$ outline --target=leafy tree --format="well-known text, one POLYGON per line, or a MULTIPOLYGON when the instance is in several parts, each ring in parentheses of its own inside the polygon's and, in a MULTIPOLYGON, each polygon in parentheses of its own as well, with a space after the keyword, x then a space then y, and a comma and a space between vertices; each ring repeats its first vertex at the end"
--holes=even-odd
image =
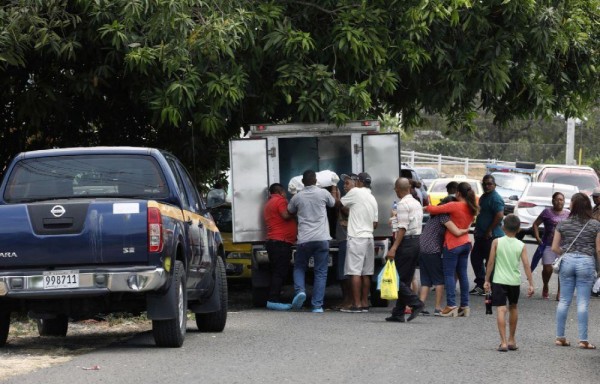
POLYGON ((583 116, 597 99, 599 88, 600 0, 551 1, 547 0, 376 0, 372 1, 340 0, 304 1, 196 0, 5 0, 0 7, 0 84, 2 88, 0 118, 0 169, 7 158, 19 150, 60 146, 103 144, 150 145, 170 149, 197 171, 195 176, 205 179, 227 164, 227 140, 252 122, 328 120, 340 124, 349 120, 400 113, 404 127, 422 123, 421 113, 441 113, 452 127, 471 127, 479 109, 494 116, 498 125, 520 117, 549 118, 559 111, 567 116, 583 116))

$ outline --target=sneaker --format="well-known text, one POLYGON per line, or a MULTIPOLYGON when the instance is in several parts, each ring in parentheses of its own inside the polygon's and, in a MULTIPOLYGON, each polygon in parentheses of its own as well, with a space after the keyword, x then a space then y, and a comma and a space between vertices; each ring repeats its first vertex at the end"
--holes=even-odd
POLYGON ((424 316, 429 316, 432 314, 428 311, 424 310, 422 312, 421 310, 421 315, 424 316))
POLYGON ((274 302, 267 301, 266 308, 271 310, 282 311, 287 311, 292 309, 292 305, 290 304, 274 302))
POLYGON ((366 313, 370 312, 369 311, 369 307, 362 307, 360 308, 361 312, 366 313))
POLYGON ((362 309, 358 307, 352 306, 347 308, 343 308, 339 311, 343 312, 348 313, 361 313, 362 311, 362 309))
POLYGON ((408 322, 409 322, 415 318, 422 312, 424 308, 424 305, 421 301, 421 303, 417 305, 412 307, 411 315, 405 320, 408 322))
POLYGON ((404 314, 409 315, 413 314, 412 313, 412 309, 410 307, 406 307, 404 313, 404 314))
POLYGON ((302 308, 303 305, 305 300, 306 300, 306 296, 305 292, 298 292, 295 296, 293 300, 291 305, 292 307, 292 309, 298 309, 302 308))
POLYGON ((485 295, 485 291, 481 288, 477 286, 470 291, 469 290, 469 294, 474 295, 484 296, 485 295))
POLYGON ((434 312, 434 316, 439 316, 437 317, 441 316, 441 310, 439 309, 435 309, 434 312))
POLYGON ((323 313, 324 311, 322 307, 315 307, 312 309, 312 313, 323 313))

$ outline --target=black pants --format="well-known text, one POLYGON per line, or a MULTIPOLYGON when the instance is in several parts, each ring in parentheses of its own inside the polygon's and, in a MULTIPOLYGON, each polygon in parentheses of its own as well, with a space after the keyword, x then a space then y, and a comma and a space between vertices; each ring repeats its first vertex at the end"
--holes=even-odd
POLYGON ((419 242, 419 236, 404 238, 396 252, 394 261, 400 278, 398 297, 396 305, 392 311, 392 316, 400 316, 404 315, 405 308, 407 305, 412 307, 420 305, 421 303, 417 295, 411 289, 411 285, 418 261, 420 249, 419 242))
POLYGON ((492 244, 494 238, 487 239, 482 237, 476 237, 474 243, 473 248, 471 252, 471 263, 475 276, 475 281, 476 286, 482 289, 485 281, 486 267, 490 252, 492 244))
POLYGON ((289 271, 292 253, 292 244, 286 242, 273 240, 267 240, 266 247, 269 259, 271 278, 268 301, 273 302, 280 302, 280 296, 282 287, 284 282, 287 277, 289 271))

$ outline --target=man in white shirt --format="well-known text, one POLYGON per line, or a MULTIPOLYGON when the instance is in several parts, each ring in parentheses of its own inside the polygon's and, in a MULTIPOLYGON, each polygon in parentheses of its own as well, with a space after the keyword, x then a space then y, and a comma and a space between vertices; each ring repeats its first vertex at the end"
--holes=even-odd
POLYGON ((407 306, 411 307, 412 312, 407 321, 413 320, 424 309, 424 304, 410 288, 413 277, 418 261, 420 247, 419 242, 419 238, 422 229, 423 209, 421 205, 412 195, 410 191, 411 187, 410 181, 405 178, 398 178, 395 183, 395 189, 397 196, 401 199, 398 203, 397 212, 398 228, 394 242, 387 255, 387 258, 395 260, 396 267, 400 276, 400 283, 398 299, 390 317, 386 318, 386 321, 399 322, 405 322, 404 312, 407 306))
POLYGON ((353 313, 368 312, 368 298, 372 276, 374 272, 374 253, 373 230, 377 227, 378 215, 378 208, 376 200, 370 190, 371 177, 365 172, 358 174, 342 175, 342 180, 350 179, 355 181, 356 187, 351 189, 345 196, 341 198, 342 212, 349 211, 348 228, 347 249, 344 272, 350 278, 352 303, 350 307, 341 309, 341 311, 353 313))

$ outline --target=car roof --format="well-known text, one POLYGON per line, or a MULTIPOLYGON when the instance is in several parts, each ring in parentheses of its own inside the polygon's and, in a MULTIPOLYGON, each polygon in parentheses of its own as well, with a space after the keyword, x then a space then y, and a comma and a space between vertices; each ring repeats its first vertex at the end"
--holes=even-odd
POLYGON ((594 171, 592 167, 586 166, 567 165, 561 164, 546 164, 548 165, 544 165, 540 166, 539 171, 554 168, 552 169, 581 170, 590 171, 594 171))

